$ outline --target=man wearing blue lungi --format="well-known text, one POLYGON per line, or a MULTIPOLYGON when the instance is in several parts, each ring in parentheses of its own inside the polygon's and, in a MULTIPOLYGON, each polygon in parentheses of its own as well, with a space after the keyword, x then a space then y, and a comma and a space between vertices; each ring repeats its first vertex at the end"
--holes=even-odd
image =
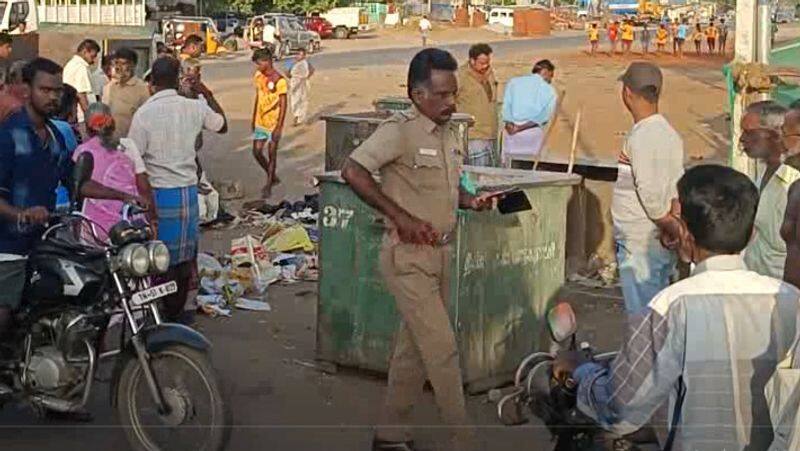
POLYGON ((204 129, 219 133, 227 132, 227 125, 224 113, 211 92, 199 79, 195 81, 194 90, 202 95, 200 99, 191 99, 178 95, 180 64, 175 58, 163 57, 154 62, 150 76, 150 86, 153 94, 134 115, 128 137, 134 140, 142 155, 154 193, 155 211, 151 218, 158 232, 158 239, 164 241, 170 250, 171 266, 166 278, 178 282, 178 292, 164 299, 164 315, 168 321, 179 321, 190 290, 197 281, 196 260, 199 236, 198 221, 198 166, 196 160, 195 140, 204 129))

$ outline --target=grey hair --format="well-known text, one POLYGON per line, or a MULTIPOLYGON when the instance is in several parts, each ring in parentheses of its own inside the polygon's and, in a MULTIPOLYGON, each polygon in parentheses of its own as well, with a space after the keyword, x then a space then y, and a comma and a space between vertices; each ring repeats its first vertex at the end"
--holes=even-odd
POLYGON ((23 60, 15 61, 9 65, 0 68, 0 84, 19 84, 23 83, 22 74, 23 68, 27 65, 28 61, 23 60))
POLYGON ((780 134, 785 120, 785 116, 788 110, 786 108, 774 101, 769 100, 767 101, 761 101, 749 104, 745 112, 747 114, 755 114, 759 116, 759 125, 764 128, 775 131, 780 134))

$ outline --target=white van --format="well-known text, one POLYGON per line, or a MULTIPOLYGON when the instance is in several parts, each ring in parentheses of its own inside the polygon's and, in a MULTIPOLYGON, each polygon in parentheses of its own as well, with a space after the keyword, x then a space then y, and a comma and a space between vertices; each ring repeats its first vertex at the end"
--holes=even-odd
POLYGON ((0 31, 4 31, 13 34, 33 32, 38 30, 38 21, 37 8, 34 0, 0 0, 0 31), (25 24, 24 31, 20 28, 21 22, 25 24))
POLYGON ((513 17, 514 13, 514 9, 510 8, 499 7, 497 8, 492 8, 489 13, 488 22, 490 25, 495 24, 499 24, 508 27, 513 28, 514 24, 514 20, 513 17))

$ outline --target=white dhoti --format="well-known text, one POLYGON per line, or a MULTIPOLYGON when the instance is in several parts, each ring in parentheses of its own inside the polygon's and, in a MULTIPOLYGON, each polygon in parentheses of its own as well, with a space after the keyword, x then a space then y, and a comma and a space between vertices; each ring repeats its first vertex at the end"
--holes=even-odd
POLYGON ((299 121, 304 121, 307 115, 309 106, 309 102, 310 84, 309 80, 310 74, 310 69, 307 61, 304 60, 294 64, 290 72, 289 86, 290 90, 289 92, 290 108, 294 117, 299 121))
POLYGON ((540 153, 543 143, 544 133, 542 127, 536 127, 519 132, 513 135, 509 135, 504 129, 503 134, 503 144, 502 148, 503 154, 503 161, 507 163, 516 157, 534 157, 540 153))

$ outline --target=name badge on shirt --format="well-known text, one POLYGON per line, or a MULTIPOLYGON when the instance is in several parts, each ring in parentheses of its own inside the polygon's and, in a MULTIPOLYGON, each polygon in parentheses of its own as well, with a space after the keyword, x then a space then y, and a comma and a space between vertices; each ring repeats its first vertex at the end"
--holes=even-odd
POLYGON ((420 155, 429 156, 436 156, 438 155, 438 151, 437 149, 423 148, 419 148, 419 153, 420 155))

